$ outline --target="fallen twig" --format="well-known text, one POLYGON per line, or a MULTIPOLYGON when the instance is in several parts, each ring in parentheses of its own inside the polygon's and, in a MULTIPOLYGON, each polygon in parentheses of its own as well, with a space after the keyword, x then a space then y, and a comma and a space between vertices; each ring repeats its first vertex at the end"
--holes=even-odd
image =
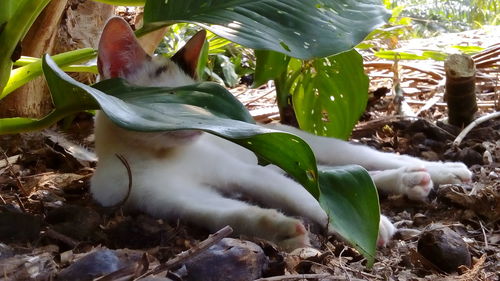
POLYGON ((46 236, 56 240, 60 241, 64 243, 72 248, 74 248, 80 243, 75 240, 63 234, 51 229, 47 229, 45 232, 45 234, 46 236))
POLYGON ((29 192, 25 189, 21 182, 19 178, 15 173, 9 160, 9 158, 3 150, 2 152, 3 156, 8 169, 12 177, 16 180, 16 184, 19 190, 23 195, 24 196, 29 196, 29 192))
POLYGON ((497 118, 500 117, 500 112, 495 112, 488 114, 481 117, 471 122, 468 126, 464 128, 460 134, 456 137, 453 143, 453 146, 458 147, 465 137, 473 128, 482 123, 491 119, 497 118))
POLYGON ((232 233, 233 229, 229 226, 225 226, 225 227, 215 233, 211 235, 206 239, 199 243, 199 244, 188 250, 180 253, 172 259, 164 263, 159 265, 153 269, 134 279, 134 280, 138 280, 147 276, 154 274, 158 274, 169 269, 174 268, 179 265, 187 259, 194 257, 218 242, 232 233))
POLYGON ((330 274, 297 274, 293 275, 286 275, 263 278, 260 278, 253 281, 277 281, 288 280, 286 281, 295 280, 300 280, 304 279, 309 280, 339 280, 348 280, 347 278, 341 277, 337 277, 330 274))

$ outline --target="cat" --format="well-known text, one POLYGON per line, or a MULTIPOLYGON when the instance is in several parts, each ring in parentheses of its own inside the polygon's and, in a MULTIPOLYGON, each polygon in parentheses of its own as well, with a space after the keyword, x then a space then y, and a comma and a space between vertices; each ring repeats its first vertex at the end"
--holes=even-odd
MULTIPOLYGON (((112 206, 122 201, 127 195, 129 182, 126 169, 116 155, 123 155, 130 166, 133 183, 126 206, 143 211, 157 217, 182 220, 215 231, 228 224, 239 234, 264 238, 289 251, 310 244, 308 232, 303 222, 291 215, 303 217, 322 227, 328 227, 328 217, 319 204, 303 187, 278 170, 258 165, 256 156, 249 150, 211 134, 191 130, 164 132, 140 132, 128 131, 113 124, 102 112, 97 112, 95 126, 95 143, 98 163, 91 181, 91 193, 96 201, 105 206, 112 206), (238 200, 229 195, 244 194, 271 208, 265 208, 238 200)), ((365 146, 352 144, 341 140, 313 135, 292 127, 270 123, 267 127, 295 134, 308 142, 321 165, 358 164, 368 169, 378 189, 388 193, 405 194, 413 200, 424 200, 435 184, 464 182, 471 180, 471 173, 463 163, 426 162, 413 157, 380 152, 365 146)), ((102 79, 121 77, 136 85, 175 87, 195 83, 197 62, 200 52, 205 41, 205 31, 199 31, 170 60, 161 56, 150 57, 140 46, 128 24, 118 16, 108 21, 101 36, 98 53, 98 69, 102 79)), ((384 246, 397 230, 385 216, 381 216, 378 245, 384 246)))

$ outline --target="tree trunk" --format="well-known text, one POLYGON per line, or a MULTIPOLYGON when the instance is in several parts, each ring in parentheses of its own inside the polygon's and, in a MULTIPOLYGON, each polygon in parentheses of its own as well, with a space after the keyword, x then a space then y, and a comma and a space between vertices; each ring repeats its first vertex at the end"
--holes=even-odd
MULTIPOLYGON (((35 22, 22 42, 22 55, 40 57, 45 53, 54 54, 85 47, 97 47, 99 37, 106 20, 114 14, 114 6, 87 0, 52 0, 35 22)), ((0 117, 41 117, 47 114, 53 107, 44 77, 40 77, 28 83, 0 101, 0 117)), ((95 75, 83 73, 79 73, 74 76, 77 80, 88 83, 95 81, 95 75)))
MULTIPOLYGON (((53 0, 47 6, 34 23, 22 42, 22 55, 36 57, 40 57, 45 53, 50 53, 52 49, 55 37, 56 28, 66 5, 67 0, 53 0)), ((47 113, 51 107, 50 97, 44 91, 40 91, 41 87, 40 85, 45 82, 43 78, 36 78, 0 101, 0 117, 14 117, 18 116, 33 117, 39 117, 47 113)))

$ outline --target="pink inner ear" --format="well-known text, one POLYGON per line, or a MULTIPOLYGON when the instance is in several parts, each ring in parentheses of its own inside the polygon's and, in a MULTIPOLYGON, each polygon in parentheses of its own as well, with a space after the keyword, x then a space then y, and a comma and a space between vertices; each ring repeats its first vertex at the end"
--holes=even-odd
POLYGON ((185 46, 178 51, 171 59, 175 62, 188 74, 192 77, 196 79, 196 70, 198 62, 199 57, 202 49, 205 42, 206 35, 206 31, 202 30, 197 33, 187 42, 185 46))
POLYGON ((206 32, 207 31, 203 30, 198 32, 189 40, 184 48, 185 50, 184 56, 187 61, 192 61, 192 63, 196 65, 198 61, 201 51, 205 42, 206 34, 206 32))
POLYGON ((149 57, 138 43, 132 30, 128 24, 122 18, 116 17, 112 17, 107 23, 100 38, 98 54, 98 66, 99 72, 103 78, 107 79, 108 78, 120 77, 125 78, 136 70, 149 57))

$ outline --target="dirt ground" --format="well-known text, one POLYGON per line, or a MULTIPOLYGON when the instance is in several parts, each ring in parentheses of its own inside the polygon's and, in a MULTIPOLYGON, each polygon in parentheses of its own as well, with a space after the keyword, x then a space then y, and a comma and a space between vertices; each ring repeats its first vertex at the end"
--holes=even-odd
MULTIPOLYGON (((395 222, 400 231, 387 247, 379 249, 373 269, 366 268, 366 261, 356 250, 337 240, 318 238, 319 248, 288 254, 280 251, 265 241, 255 241, 259 249, 241 247, 241 242, 224 240, 223 253, 202 248, 216 242, 217 236, 208 238, 210 232, 177 222, 168 222, 140 214, 124 214, 120 208, 101 208, 93 203, 89 194, 89 180, 95 166, 93 155, 75 144, 83 145, 92 150, 92 115, 82 113, 73 120, 73 130, 62 133, 60 129, 28 134, 0 136, 0 280, 133 280, 162 264, 167 271, 158 270, 156 277, 142 280, 416 280, 499 280, 500 264, 500 118, 492 119, 476 126, 457 147, 452 144, 461 129, 442 122, 448 114, 441 98, 422 110, 434 96, 441 94, 438 86, 429 81, 426 87, 416 88, 412 82, 422 79, 414 68, 411 72, 402 72, 398 81, 407 90, 406 101, 416 114, 411 116, 399 114, 390 89, 395 80, 381 71, 366 67, 372 79, 369 106, 353 133, 353 140, 386 151, 408 154, 430 160, 465 162, 473 173, 472 183, 438 186, 426 202, 413 202, 401 196, 381 196, 382 212, 395 222), (199 252, 209 252, 206 257, 191 261, 199 252), (442 252, 433 250, 444 244, 442 252), (248 249, 235 251, 229 249, 248 249)), ((232 91, 251 111, 258 121, 268 122, 276 118, 272 84, 253 91, 242 86, 232 91)), ((491 114, 499 110, 498 62, 484 68, 482 73, 491 79, 480 80, 477 96, 479 106, 478 117, 491 114)), ((463 34, 459 39, 469 38, 463 34)))

